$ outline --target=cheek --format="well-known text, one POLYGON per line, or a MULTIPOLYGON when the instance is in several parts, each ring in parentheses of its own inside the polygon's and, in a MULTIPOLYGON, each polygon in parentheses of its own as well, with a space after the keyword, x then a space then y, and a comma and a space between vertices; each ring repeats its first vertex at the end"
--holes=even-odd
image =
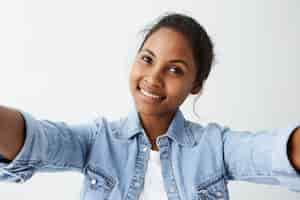
POLYGON ((173 82, 169 84, 168 83, 168 87, 167 91, 168 90, 170 95, 178 98, 183 99, 189 94, 190 89, 185 83, 181 82, 173 82))
POLYGON ((132 67, 131 69, 130 76, 131 77, 134 79, 135 79, 141 76, 143 71, 141 68, 141 66, 140 68, 136 62, 132 67))
POLYGON ((133 66, 130 72, 129 79, 129 80, 131 87, 135 87, 135 86, 140 78, 141 76, 141 72, 134 66, 133 66))

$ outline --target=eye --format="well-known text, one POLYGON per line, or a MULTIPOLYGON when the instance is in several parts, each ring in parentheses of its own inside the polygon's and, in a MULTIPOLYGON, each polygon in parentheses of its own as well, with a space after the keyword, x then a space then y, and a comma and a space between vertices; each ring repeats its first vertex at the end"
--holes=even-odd
POLYGON ((146 55, 142 55, 141 57, 142 61, 148 64, 151 64, 153 60, 152 59, 151 57, 146 55))
POLYGON ((171 66, 169 69, 170 72, 174 74, 179 75, 183 74, 183 72, 180 68, 175 66, 171 66))

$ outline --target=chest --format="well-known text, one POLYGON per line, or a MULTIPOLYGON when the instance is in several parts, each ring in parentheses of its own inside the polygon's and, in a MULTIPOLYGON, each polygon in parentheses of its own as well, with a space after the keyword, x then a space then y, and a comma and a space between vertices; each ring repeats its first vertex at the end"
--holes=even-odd
POLYGON ((157 178, 158 184, 164 188, 151 187, 151 184, 147 184, 150 179, 147 175, 148 170, 151 163, 151 146, 139 139, 128 142, 97 142, 91 153, 84 173, 85 177, 81 194, 82 200, 99 200, 103 199, 110 200, 138 200, 145 191, 152 191, 158 193, 165 192, 168 199, 179 200, 191 199, 192 200, 205 200, 228 199, 227 183, 224 176, 224 172, 222 160, 222 151, 202 144, 201 147, 197 145, 192 148, 185 148, 167 139, 158 146, 160 163, 157 167, 155 172, 150 173, 161 173, 157 178))

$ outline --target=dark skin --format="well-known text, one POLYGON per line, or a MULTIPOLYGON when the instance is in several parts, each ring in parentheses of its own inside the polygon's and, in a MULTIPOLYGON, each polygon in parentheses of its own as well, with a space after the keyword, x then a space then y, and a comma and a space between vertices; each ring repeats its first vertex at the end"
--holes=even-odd
POLYGON ((288 152, 289 152, 289 158, 292 164, 298 171, 300 174, 300 128, 297 128, 292 135, 289 142, 290 144, 290 148, 288 152))
MULTIPOLYGON (((196 75, 197 69, 193 57, 191 49, 187 41, 182 34, 168 28, 161 28, 151 35, 145 43, 142 49, 137 55, 132 67, 130 78, 130 89, 133 97, 144 129, 152 146, 152 150, 159 150, 155 142, 158 136, 165 134, 178 108, 182 104, 189 94, 198 94, 201 90, 200 84, 196 80, 196 75), (147 92, 143 94, 142 90, 147 92)), ((294 131, 290 139, 288 155, 292 165, 300 171, 300 127, 294 131)))
POLYGON ((182 34, 168 28, 161 28, 150 36, 137 56, 133 64, 130 76, 130 89, 140 116, 141 121, 147 135, 152 145, 152 150, 158 150, 155 141, 158 136, 165 134, 177 110, 189 94, 197 94, 200 90, 199 84, 196 80, 196 74, 197 70, 189 44, 182 34), (148 95, 143 94, 142 90, 152 94, 152 97, 148 95), (159 96, 159 99, 153 97, 153 95, 159 96))
POLYGON ((158 136, 165 134, 177 110, 189 94, 196 94, 201 90, 196 80, 196 73, 197 69, 195 65, 191 49, 183 35, 171 29, 165 28, 161 28, 148 38, 140 52, 137 55, 131 71, 130 80, 130 87, 136 105, 139 112, 141 121, 147 135, 152 145, 152 150, 158 150, 155 141, 158 136), (143 94, 141 90, 158 96, 163 99, 156 99, 143 94))

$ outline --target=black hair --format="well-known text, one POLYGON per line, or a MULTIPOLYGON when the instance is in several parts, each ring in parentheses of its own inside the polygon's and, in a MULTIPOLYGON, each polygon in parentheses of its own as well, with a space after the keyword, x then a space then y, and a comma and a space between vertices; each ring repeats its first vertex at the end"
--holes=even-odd
POLYGON ((145 43, 150 36, 161 28, 169 28, 182 34, 187 40, 192 50, 194 60, 196 64, 197 69, 197 73, 196 80, 202 91, 204 83, 208 77, 211 70, 214 59, 214 49, 212 41, 203 26, 199 24, 196 20, 191 17, 184 14, 174 13, 167 13, 159 18, 156 23, 153 24, 149 27, 143 30, 144 35, 144 39, 139 48, 138 51, 141 51, 145 43))
POLYGON ((161 28, 170 28, 182 34, 188 40, 189 44, 192 49, 193 56, 197 67, 197 80, 202 88, 204 82, 208 77, 209 73, 210 73, 213 60, 214 59, 213 44, 205 29, 193 18, 183 14, 175 13, 170 13, 172 14, 167 14, 163 16, 153 25, 149 28, 144 29, 145 34, 144 39, 140 46, 139 51, 143 48, 144 44, 151 35, 161 28))

